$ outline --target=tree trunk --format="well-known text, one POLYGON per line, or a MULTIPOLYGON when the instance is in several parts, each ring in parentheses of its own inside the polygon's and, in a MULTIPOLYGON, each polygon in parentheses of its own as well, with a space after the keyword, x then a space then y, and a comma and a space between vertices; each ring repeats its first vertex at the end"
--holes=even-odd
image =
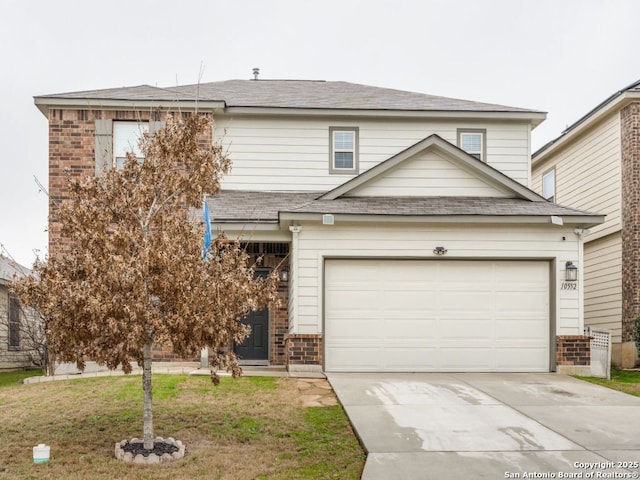
POLYGON ((152 359, 151 355, 152 341, 147 341, 144 346, 143 359, 143 373, 142 377, 144 397, 143 418, 143 431, 144 449, 153 449, 154 445, 153 419, 152 400, 152 359))

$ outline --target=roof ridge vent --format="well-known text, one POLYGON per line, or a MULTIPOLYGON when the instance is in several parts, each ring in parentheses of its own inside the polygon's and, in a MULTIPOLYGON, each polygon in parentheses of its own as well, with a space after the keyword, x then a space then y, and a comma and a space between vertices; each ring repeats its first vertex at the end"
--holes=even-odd
POLYGON ((253 73, 254 77, 253 80, 258 80, 259 72, 260 74, 260 69, 256 67, 253 68, 253 73))

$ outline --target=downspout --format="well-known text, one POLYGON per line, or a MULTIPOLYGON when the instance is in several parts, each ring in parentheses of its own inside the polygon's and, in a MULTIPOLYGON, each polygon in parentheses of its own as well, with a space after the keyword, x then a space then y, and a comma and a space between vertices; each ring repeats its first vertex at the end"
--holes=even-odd
POLYGON ((302 230, 302 227, 298 225, 288 227, 292 234, 292 246, 290 258, 291 267, 290 270, 291 275, 290 288, 290 293, 293 308, 289 311, 289 333, 292 333, 298 326, 295 318, 299 316, 299 303, 298 286, 299 272, 298 268, 299 250, 299 234, 302 230))
POLYGON ((580 228, 576 228, 574 232, 578 238, 578 263, 579 267, 578 272, 578 306, 578 311, 580 328, 584 332, 585 323, 584 322, 584 235, 589 234, 588 230, 580 228))

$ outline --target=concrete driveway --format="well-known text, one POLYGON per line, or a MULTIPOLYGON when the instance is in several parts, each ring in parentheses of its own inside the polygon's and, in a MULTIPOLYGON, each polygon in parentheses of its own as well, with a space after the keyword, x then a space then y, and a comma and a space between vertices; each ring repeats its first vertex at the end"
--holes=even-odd
POLYGON ((640 399, 558 374, 333 374, 327 376, 368 454, 362 478, 366 480, 381 479, 477 479, 531 478, 640 478, 640 399))

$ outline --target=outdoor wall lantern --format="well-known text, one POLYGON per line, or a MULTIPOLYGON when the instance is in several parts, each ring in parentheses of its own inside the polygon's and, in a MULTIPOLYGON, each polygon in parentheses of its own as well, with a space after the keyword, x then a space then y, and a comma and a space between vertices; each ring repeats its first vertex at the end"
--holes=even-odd
POLYGON ((280 271, 279 276, 280 281, 284 282, 288 282, 289 280, 289 268, 288 266, 284 266, 280 271))
POLYGON ((571 261, 567 261, 565 265, 565 281, 569 282, 573 282, 577 281, 577 277, 578 269, 571 261))
POLYGON ((447 251, 444 247, 440 246, 438 246, 434 248, 433 253, 437 255, 443 255, 447 253, 447 251))

